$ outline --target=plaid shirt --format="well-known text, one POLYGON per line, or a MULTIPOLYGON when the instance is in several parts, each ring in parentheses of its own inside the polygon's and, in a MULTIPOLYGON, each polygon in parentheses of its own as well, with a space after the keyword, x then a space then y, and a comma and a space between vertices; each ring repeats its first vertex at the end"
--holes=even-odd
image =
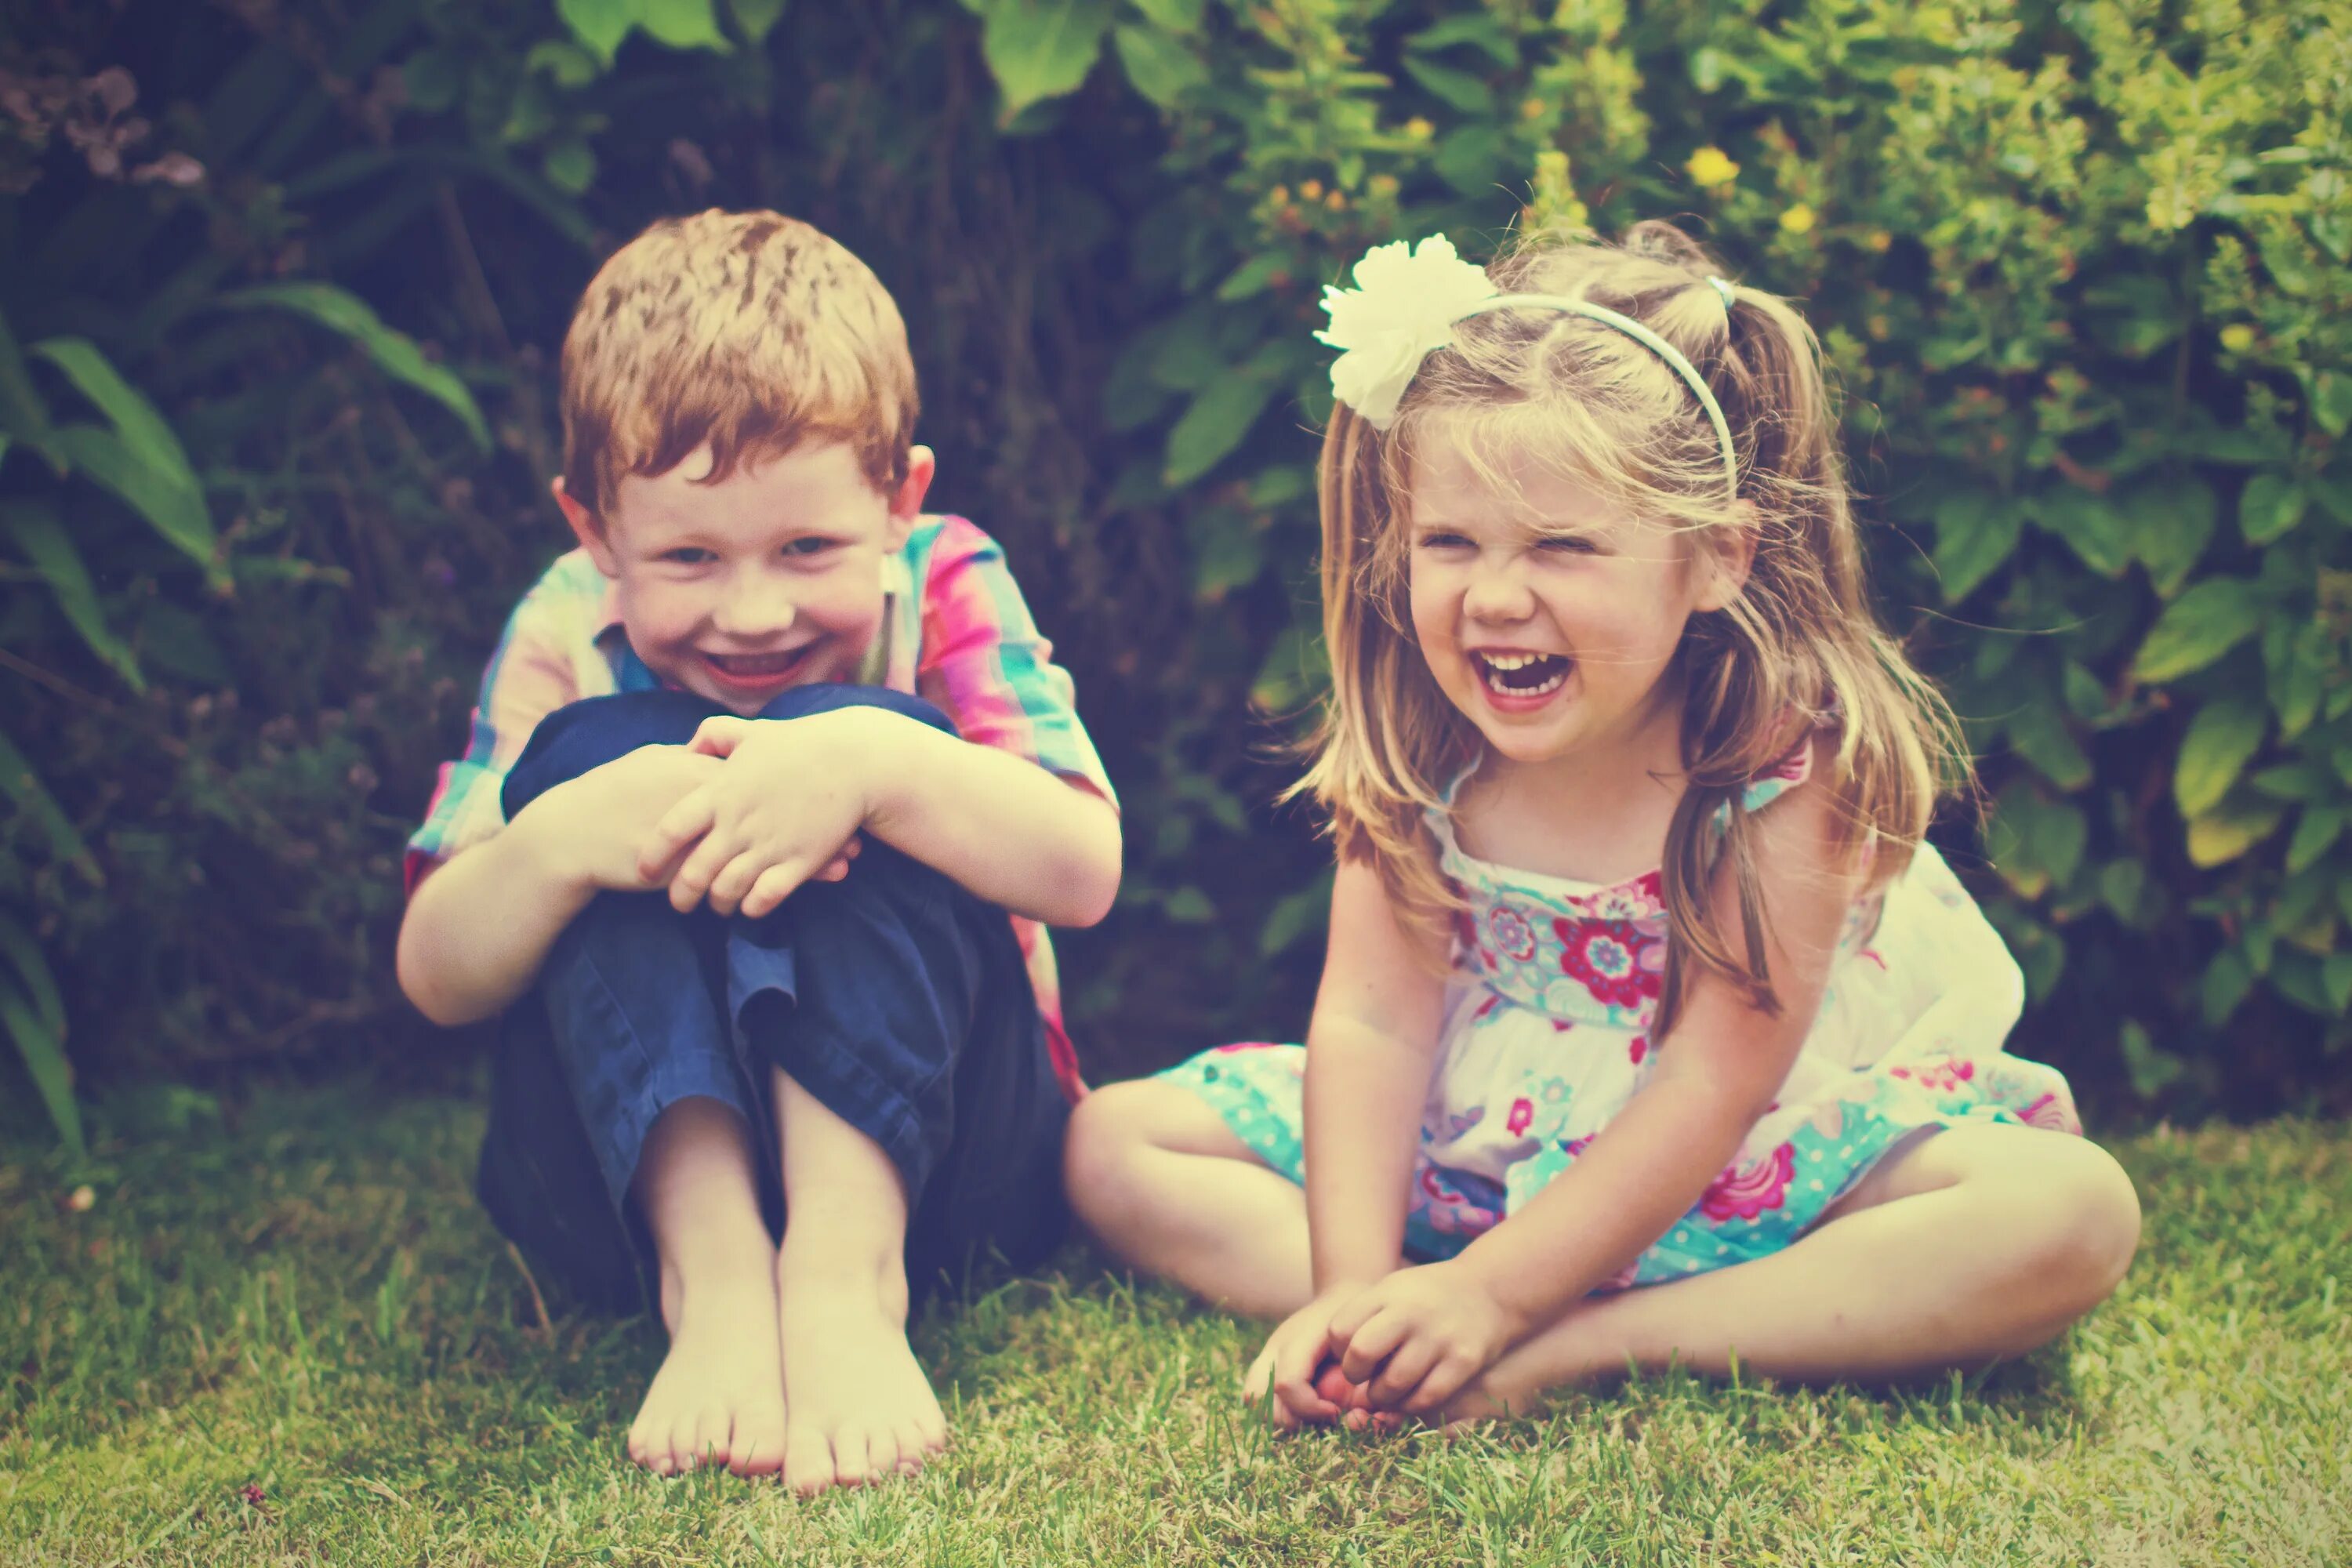
MULTIPOLYGON (((1115 805, 1116 796, 1075 710, 1071 678, 1055 663, 996 543, 972 523, 958 517, 927 517, 918 521, 902 551, 885 561, 885 611, 881 631, 866 656, 860 680, 921 696, 945 711, 967 742, 993 746, 1087 785, 1115 805)), ((662 683, 634 652, 622 627, 613 587, 582 549, 558 558, 518 605, 487 666, 465 753, 442 766, 425 822, 408 842, 404 875, 412 891, 425 868, 488 837, 505 825, 499 795, 506 775, 541 717, 571 702, 616 692, 658 689, 662 683)), ((1073 1100, 1085 1092, 1074 1050, 1062 1025, 1057 973, 1050 942, 1036 921, 1013 917, 1034 984, 1056 1074, 1073 1100)))

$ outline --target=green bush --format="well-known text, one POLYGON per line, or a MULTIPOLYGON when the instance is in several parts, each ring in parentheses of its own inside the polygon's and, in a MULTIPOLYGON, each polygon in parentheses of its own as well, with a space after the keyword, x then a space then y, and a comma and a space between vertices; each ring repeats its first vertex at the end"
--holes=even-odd
MULTIPOLYGON (((1804 299, 1840 374, 1882 600, 1949 683, 1979 751, 1994 810, 1985 843, 1958 816, 1945 835, 2026 964, 2034 1001, 2019 1046, 2064 1065, 2095 1101, 2244 1110, 2342 1097, 2352 973, 2352 469, 2347 24, 2320 5, 1673 5, 1050 0, 780 7, 771 0, 383 0, 208 8, 132 0, 0 45, 1 88, 129 68, 152 129, 92 110, 80 132, 0 143, 0 311, 24 339, 83 338, 176 432, 222 543, 204 563, 172 550, 133 498, 7 453, 0 500, 56 510, 88 565, 86 595, 16 531, 0 603, 13 736, 105 880, 93 885, 28 795, 3 831, 10 955, 37 947, 58 969, 78 1060, 105 1071, 409 1048, 387 966, 398 854, 508 603, 562 541, 540 489, 553 468, 551 352, 593 261, 656 214, 768 204, 811 216, 872 260, 908 311, 947 504, 998 533, 1071 668, 1129 809, 1130 870, 1114 920, 1066 944, 1081 1039, 1098 1072, 1139 1070, 1216 1037, 1297 1031, 1315 979, 1325 858, 1302 814, 1269 815, 1286 728, 1314 699, 1312 428, 1328 410, 1316 297, 1370 242, 1443 230, 1481 256, 1527 216, 1601 226, 1676 215, 1706 232, 1746 280, 1804 299)), ((78 408, 70 371, 38 360, 37 393, 78 408)))

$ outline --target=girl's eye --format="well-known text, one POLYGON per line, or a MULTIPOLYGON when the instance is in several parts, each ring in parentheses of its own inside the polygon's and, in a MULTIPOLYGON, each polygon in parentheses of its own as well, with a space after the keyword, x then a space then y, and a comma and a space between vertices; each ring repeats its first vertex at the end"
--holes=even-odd
POLYGON ((1539 547, 1548 552, 1580 554, 1591 554, 1597 549, 1592 541, 1581 536, 1566 534, 1546 536, 1539 541, 1539 547))
POLYGON ((1423 549, 1442 550, 1466 547, 1469 542, 1462 535, 1446 532, 1433 532, 1423 534, 1418 542, 1423 549))

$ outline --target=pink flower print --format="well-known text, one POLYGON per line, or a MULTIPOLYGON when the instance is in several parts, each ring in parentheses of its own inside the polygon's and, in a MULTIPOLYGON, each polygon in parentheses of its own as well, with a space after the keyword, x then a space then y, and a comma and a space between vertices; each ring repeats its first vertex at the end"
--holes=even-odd
POLYGON ((1482 973, 1491 973, 1498 967, 1495 953, 1482 944, 1477 920, 1471 910, 1464 909, 1456 911, 1454 921, 1457 942, 1465 956, 1465 960, 1474 959, 1482 973))
POLYGON ((1633 921, 1591 920, 1578 921, 1558 919, 1553 927, 1563 944, 1562 971, 1580 982, 1596 999, 1612 1006, 1633 1009, 1656 998, 1662 991, 1663 944, 1647 936, 1633 921))
POLYGON ((1629 1059, 1632 1064, 1638 1065, 1643 1060, 1649 1050, 1649 1043, 1645 1036, 1636 1035, 1631 1040, 1628 1050, 1629 1059))
POLYGON ((2080 1134, 2082 1129, 2072 1107, 2061 1094, 2053 1091, 2044 1094, 2019 1112, 2021 1120, 2028 1126, 2065 1133, 2080 1134))
POLYGON ((1663 921, 1665 916, 1659 873, 1653 871, 1622 884, 1599 891, 1580 906, 1587 915, 1605 920, 1622 920, 1652 923, 1663 921))
POLYGON ((1701 1207, 1709 1217, 1721 1222, 1735 1215, 1752 1222, 1763 1210, 1780 1208, 1793 1173, 1793 1148, 1785 1142, 1762 1158, 1744 1166, 1728 1166, 1719 1173, 1701 1197, 1701 1207))
POLYGON ((1533 1120, 1534 1106, 1528 1099, 1521 1097, 1514 1100, 1506 1121, 1507 1131, 1514 1136, 1522 1135, 1533 1120))
POLYGON ((1931 1058, 1908 1065, 1898 1065, 1889 1068, 1890 1077, 1907 1079, 1932 1093, 1955 1093, 1975 1076, 1975 1063, 1968 1058, 1931 1058))
POLYGON ((1273 1048, 1273 1042, 1244 1041, 1223 1045, 1214 1047, 1216 1054, 1230 1054, 1247 1051, 1273 1048))
POLYGON ((1486 922, 1487 933, 1496 952, 1514 961, 1526 962, 1534 958, 1538 938, 1534 928, 1520 911, 1507 904, 1497 904, 1489 911, 1486 922))

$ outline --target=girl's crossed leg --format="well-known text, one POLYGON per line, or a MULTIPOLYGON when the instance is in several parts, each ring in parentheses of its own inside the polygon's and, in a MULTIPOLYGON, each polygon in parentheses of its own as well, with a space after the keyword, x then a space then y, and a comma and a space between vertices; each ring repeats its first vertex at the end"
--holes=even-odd
MULTIPOLYGON (((1447 1407, 1449 1422, 1535 1410, 1548 1392, 1638 1368, 1726 1373, 1733 1366, 1795 1381, 1885 1381, 1955 1368, 1974 1369, 2043 1344, 2107 1296, 2126 1268, 2139 1238, 2139 1206, 2128 1179, 2106 1152, 2077 1136, 2022 1127, 1988 1124, 1915 1136, 1884 1158, 1817 1225, 1780 1254, 1689 1279, 1591 1298, 1498 1359, 1447 1407)), ((1311 1298, 1304 1192, 1261 1163, 1207 1105, 1181 1086, 1148 1079, 1098 1089, 1075 1111, 1066 1156, 1072 1203, 1091 1231, 1118 1256, 1239 1312, 1278 1319, 1311 1298)))

